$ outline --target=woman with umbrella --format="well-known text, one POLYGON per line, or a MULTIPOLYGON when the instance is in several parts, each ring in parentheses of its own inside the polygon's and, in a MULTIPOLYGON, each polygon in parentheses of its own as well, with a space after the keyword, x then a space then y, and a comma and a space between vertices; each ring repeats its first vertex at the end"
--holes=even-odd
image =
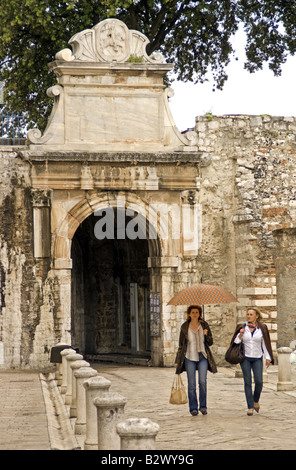
POLYGON ((218 371, 211 352, 210 347, 213 343, 212 335, 208 323, 204 321, 202 314, 202 308, 198 305, 190 305, 187 310, 187 319, 181 326, 179 341, 179 346, 176 357, 175 363, 176 369, 176 373, 179 374, 186 370, 187 374, 189 407, 190 413, 195 417, 200 409, 203 415, 207 414, 207 371, 209 370, 214 373, 218 371), (196 389, 196 371, 198 371, 199 395, 199 409, 196 389))
POLYGON ((177 293, 168 303, 168 305, 190 305, 187 310, 187 319, 181 326, 179 341, 179 346, 175 361, 176 375, 186 370, 188 382, 188 388, 189 408, 192 415, 194 416, 198 414, 198 404, 196 390, 196 371, 198 371, 199 391, 199 408, 202 414, 207 414, 207 370, 216 374, 217 368, 210 347, 213 343, 213 337, 209 326, 203 317, 201 305, 237 302, 237 300, 229 291, 222 287, 200 283, 186 288, 177 293))

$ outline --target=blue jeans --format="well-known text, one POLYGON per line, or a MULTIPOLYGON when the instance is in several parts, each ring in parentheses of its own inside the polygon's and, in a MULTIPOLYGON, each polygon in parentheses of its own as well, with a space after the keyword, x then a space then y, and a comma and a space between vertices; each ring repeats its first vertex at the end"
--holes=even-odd
POLYGON ((185 366, 187 374, 188 388, 188 392, 189 408, 190 412, 197 410, 198 412, 198 405, 196 389, 196 371, 198 371, 199 397, 200 407, 199 409, 207 409, 207 380, 208 360, 204 357, 202 353, 199 353, 199 361, 192 361, 186 358, 185 359, 185 366))
POLYGON ((245 393, 248 409, 254 408, 254 402, 258 404, 263 386, 263 361, 262 357, 260 358, 254 358, 246 357, 240 365, 243 373, 244 381, 244 387, 245 393), (254 390, 254 395, 252 392, 252 370, 253 372, 255 385, 254 390))

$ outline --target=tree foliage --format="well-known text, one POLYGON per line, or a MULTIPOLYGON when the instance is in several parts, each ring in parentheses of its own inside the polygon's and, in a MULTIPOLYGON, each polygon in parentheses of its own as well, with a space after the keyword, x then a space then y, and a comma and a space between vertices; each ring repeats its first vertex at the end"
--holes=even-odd
POLYGON ((6 106, 15 111, 26 112, 28 121, 37 123, 40 128, 44 127, 51 104, 46 95, 46 89, 55 83, 55 78, 46 65, 54 59, 55 53, 68 46, 68 41, 75 33, 91 27, 107 17, 115 17, 125 22, 129 28, 139 30, 149 38, 150 42, 147 48, 148 55, 157 49, 163 53, 167 61, 175 64, 174 71, 179 79, 185 81, 203 82, 208 72, 212 72, 217 88, 222 88, 227 77, 226 68, 234 52, 230 39, 242 23, 247 36, 246 49, 247 60, 245 66, 251 72, 259 70, 266 62, 276 75, 280 75, 282 65, 289 54, 293 55, 296 50, 296 0, 188 0, 184 1, 166 0, 157 1, 149 0, 0 0, 0 79, 5 81, 6 106))

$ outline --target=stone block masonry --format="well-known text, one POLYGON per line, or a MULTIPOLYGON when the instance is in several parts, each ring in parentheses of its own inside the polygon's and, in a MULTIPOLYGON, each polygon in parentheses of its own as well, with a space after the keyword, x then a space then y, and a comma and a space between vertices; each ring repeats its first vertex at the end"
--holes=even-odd
POLYGON ((33 214, 33 201, 34 195, 31 187, 30 172, 30 164, 26 162, 19 156, 17 148, 6 148, 2 152, 0 148, 0 167, 1 179, 0 202, 0 222, 1 226, 0 243, 1 300, 0 305, 0 342, 1 346, 0 367, 22 368, 40 366, 40 356, 48 357, 53 339, 46 326, 42 327, 41 342, 38 344, 38 328, 40 328, 40 316, 46 293, 45 281, 49 267, 48 258, 42 259, 34 259, 33 214))
MULTIPOLYGON (((283 289, 293 270, 293 252, 287 248, 293 245, 296 213, 295 164, 296 119, 266 116, 228 116, 207 118, 197 117, 196 124, 200 153, 212 155, 207 165, 199 163, 197 201, 202 209, 202 241, 198 254, 183 257, 183 268, 177 261, 173 279, 168 271, 168 278, 182 286, 202 278, 203 282, 221 284, 230 289, 239 299, 239 305, 217 306, 205 306, 205 315, 212 327, 215 340, 213 350, 219 361, 223 361, 223 355, 236 322, 244 320, 246 306, 257 306, 263 313, 264 320, 268 325, 275 351, 279 337, 284 336, 280 346, 288 345, 295 337, 293 312, 285 308, 278 319, 279 299, 287 299, 281 305, 289 305, 289 296, 294 295, 293 283, 288 291, 283 289), (278 262, 283 249, 286 262, 282 264, 278 262)), ((34 257, 34 234, 33 205, 47 193, 47 188, 33 190, 31 186, 31 166, 24 147, 18 148, 6 148, 1 151, 1 189, 0 193, 1 245, 0 359, 1 367, 47 367, 50 348, 60 340, 60 326, 63 320, 59 315, 61 298, 57 288, 66 272, 50 270, 51 257, 34 257)), ((162 315, 165 330, 161 349, 165 365, 172 364, 177 346, 179 326, 184 319, 184 308, 163 310, 162 315)), ((54 174, 58 174, 59 159, 55 159, 54 174)), ((161 173, 154 167, 155 178, 161 173)), ((170 288, 166 287, 166 292, 170 296, 170 288)), ((162 194, 170 189, 162 189, 162 194)))
MULTIPOLYGON (((274 346, 277 340, 277 302, 282 292, 278 292, 276 279, 277 275, 275 262, 279 248, 274 246, 274 238, 278 231, 293 228, 295 224, 295 199, 296 193, 295 178, 296 160, 295 156, 296 144, 295 138, 296 122, 295 117, 251 116, 228 116, 208 118, 204 116, 196 118, 196 128, 199 137, 200 149, 216 156, 211 165, 202 170, 203 175, 207 172, 207 179, 216 193, 221 183, 230 189, 234 202, 231 217, 234 229, 235 279, 237 296, 240 301, 237 320, 244 319, 245 307, 251 305, 259 307, 269 327, 274 346), (226 171, 232 161, 232 171, 226 171), (220 162, 219 172, 216 165, 220 162)), ((294 338, 294 332, 292 328, 285 336, 286 344, 294 338)), ((214 197, 212 197, 212 210, 217 213, 218 205, 214 206, 214 197)), ((221 206, 227 202, 224 189, 224 198, 219 201, 221 206)), ((201 186, 204 181, 203 176, 201 186)))
POLYGON ((224 355, 237 322, 244 320, 247 306, 259 307, 269 328, 274 348, 287 345, 295 339, 295 312, 288 307, 294 304, 296 192, 296 118, 264 116, 197 116, 195 129, 182 133, 175 126, 169 107, 170 89, 165 89, 164 78, 174 65, 164 63, 162 55, 147 56, 145 48, 149 40, 141 33, 130 30, 119 20, 107 19, 90 29, 76 34, 69 42, 73 49, 59 51, 49 66, 59 83, 46 91, 54 101, 53 110, 44 134, 36 129, 29 130, 26 147, 0 147, 0 367, 48 368, 51 348, 60 343, 67 344, 87 355, 115 354, 144 355, 155 366, 173 366, 175 358, 181 325, 185 318, 185 308, 168 306, 169 299, 185 286, 200 282, 221 285, 238 297, 238 304, 205 306, 204 313, 214 336, 213 352, 218 364, 224 362, 224 355), (119 237, 101 238, 108 223, 107 208, 113 215, 114 231, 119 237), (139 236, 136 240, 121 236, 131 227, 139 236), (122 54, 112 39, 119 30, 122 54), (129 57, 136 52, 142 62, 130 62, 129 57), (94 230, 101 215, 99 240, 94 230), (175 236, 162 237, 166 230, 175 236), (106 47, 105 35, 111 38, 106 47), (147 216, 154 207, 153 218, 147 216), (153 237, 142 236, 149 232, 153 237))

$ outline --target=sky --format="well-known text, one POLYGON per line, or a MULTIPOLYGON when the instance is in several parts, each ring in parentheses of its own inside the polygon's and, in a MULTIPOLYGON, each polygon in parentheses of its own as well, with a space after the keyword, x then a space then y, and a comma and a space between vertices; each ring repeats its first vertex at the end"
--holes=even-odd
POLYGON ((263 70, 252 74, 244 69, 244 61, 243 34, 239 33, 234 42, 238 60, 232 60, 227 69, 228 79, 222 91, 218 90, 212 92, 212 81, 201 84, 185 83, 174 81, 171 86, 174 91, 174 97, 169 100, 170 108, 177 128, 182 131, 195 126, 195 117, 210 113, 214 115, 242 114, 251 115, 260 115, 267 114, 277 116, 296 116, 296 56, 289 57, 286 63, 282 65, 282 73, 280 77, 275 77, 272 71, 266 65, 263 70))

